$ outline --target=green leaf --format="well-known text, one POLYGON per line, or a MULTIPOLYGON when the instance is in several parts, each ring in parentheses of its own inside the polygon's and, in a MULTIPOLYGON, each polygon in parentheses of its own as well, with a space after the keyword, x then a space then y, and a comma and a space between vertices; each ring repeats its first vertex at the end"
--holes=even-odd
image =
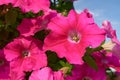
POLYGON ((50 63, 54 64, 58 62, 59 60, 59 59, 55 52, 50 51, 46 51, 46 52, 48 59, 48 63, 50 63))
POLYGON ((63 66, 66 66, 66 63, 65 62, 61 60, 61 61, 58 62, 63 66))
POLYGON ((8 12, 5 16, 5 20, 7 25, 13 25, 16 21, 17 16, 17 12, 13 9, 9 10, 8 12))
POLYGON ((85 55, 83 58, 83 59, 88 65, 96 70, 98 70, 98 67, 93 57, 89 55, 85 55))
POLYGON ((103 49, 100 45, 99 47, 93 49, 93 52, 99 51, 103 49))

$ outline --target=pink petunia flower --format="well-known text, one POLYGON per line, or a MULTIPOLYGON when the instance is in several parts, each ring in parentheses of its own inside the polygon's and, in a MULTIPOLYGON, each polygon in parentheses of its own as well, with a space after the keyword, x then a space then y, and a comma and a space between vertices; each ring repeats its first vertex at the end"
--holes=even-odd
POLYGON ((55 72, 50 69, 52 68, 47 67, 45 67, 40 70, 33 71, 29 79, 30 80, 64 80, 64 78, 62 72, 63 71, 59 71, 55 72))
POLYGON ((104 50, 103 50, 99 52, 94 52, 92 55, 94 58, 98 66, 100 66, 106 68, 106 69, 109 68, 111 69, 112 68, 119 72, 120 72, 120 61, 118 57, 114 55, 113 54, 112 52, 108 52, 104 50))
POLYGON ((50 1, 48 0, 14 0, 13 5, 14 7, 18 7, 22 9, 21 10, 24 12, 28 12, 31 11, 35 13, 39 12, 41 10, 45 11, 49 10, 50 5, 50 1))
POLYGON ((117 57, 118 57, 119 60, 120 58, 120 52, 119 54, 120 48, 120 44, 116 44, 113 48, 112 51, 113 55, 117 57))
POLYGON ((120 60, 115 56, 111 54, 113 53, 107 53, 106 58, 107 62, 107 66, 110 68, 111 68, 115 69, 117 72, 120 72, 120 60))
POLYGON ((68 76, 67 75, 66 80, 106 80, 106 75, 105 68, 101 67, 98 68, 100 69, 96 71, 96 70, 90 67, 86 64, 81 64, 83 65, 75 65, 74 69, 72 71, 72 76, 68 76))
POLYGON ((61 58, 65 57, 70 63, 79 64, 83 63, 82 56, 84 55, 86 47, 90 46, 94 48, 100 45, 101 43, 105 38, 105 31, 101 29, 95 24, 91 14, 85 9, 82 13, 78 14, 73 10, 70 11, 67 17, 64 17, 59 15, 51 20, 51 21, 48 26, 48 29, 51 29, 51 31, 49 35, 45 38, 44 43, 44 49, 47 50, 51 50, 56 52, 60 58, 61 58))
POLYGON ((43 16, 42 17, 38 17, 39 19, 40 25, 43 29, 47 28, 48 24, 49 24, 50 20, 60 14, 56 12, 58 11, 49 9, 49 11, 45 12, 43 16), (40 19, 41 19, 41 20, 40 21, 40 19))
POLYGON ((35 13, 37 13, 41 10, 46 11, 48 11, 50 6, 50 1, 48 0, 0 0, 0 5, 5 4, 9 4, 10 3, 15 7, 19 7, 23 12, 27 12, 31 11, 35 13))
POLYGON ((119 43, 118 38, 117 40, 116 30, 113 30, 110 22, 106 20, 104 22, 103 20, 102 26, 103 28, 106 32, 107 37, 110 38, 111 38, 112 41, 116 43, 119 43))
POLYGON ((36 18, 24 18, 21 23, 17 28, 17 30, 21 33, 19 34, 26 37, 29 36, 33 36, 34 34, 42 29, 45 29, 50 21, 50 19, 56 16, 57 14, 57 12, 53 10, 49 10, 48 12, 44 12, 46 13, 42 16, 40 16, 36 18))
POLYGON ((10 80, 9 74, 10 72, 10 67, 9 63, 5 58, 3 50, 0 50, 0 80, 10 80))
POLYGON ((120 61, 117 57, 113 55, 113 53, 105 51, 106 50, 103 50, 99 52, 94 52, 92 55, 94 58, 99 69, 100 66, 103 68, 109 69, 107 68, 112 69, 113 72, 117 72, 115 71, 120 72, 120 61), (113 69, 114 69, 114 70, 113 71, 113 69))
POLYGON ((108 64, 109 62, 105 56, 104 57, 105 53, 106 52, 102 51, 100 52, 95 52, 91 54, 93 55, 91 55, 94 59, 97 65, 98 69, 99 70, 96 70, 90 67, 87 63, 83 63, 82 65, 74 65, 74 67, 72 71, 72 75, 71 76, 67 76, 66 79, 67 80, 106 80, 107 75, 106 74, 106 68, 108 68, 108 64))
POLYGON ((25 37, 19 37, 15 39, 11 42, 6 45, 4 49, 4 52, 7 60, 10 61, 10 64, 12 71, 18 71, 16 72, 25 71, 29 71, 36 70, 42 67, 45 67, 47 64, 47 58, 45 54, 42 50, 42 43, 38 40, 31 37, 23 38, 25 37))
POLYGON ((21 23, 17 28, 17 29, 20 33, 20 35, 27 37, 27 36, 31 36, 32 34, 32 36, 38 31, 41 29, 40 24, 37 20, 39 19, 33 18, 28 19, 30 18, 24 18, 21 23), (27 24, 27 25, 26 26, 26 24, 27 24))
POLYGON ((23 72, 18 72, 20 71, 16 72, 15 72, 11 70, 10 73, 10 80, 26 80, 25 77, 25 73, 23 72))
POLYGON ((103 25, 103 27, 107 34, 107 37, 111 39, 108 43, 103 44, 102 47, 106 50, 110 50, 111 51, 113 56, 116 56, 116 58, 120 59, 120 52, 119 54, 120 50, 120 42, 117 38, 116 31, 112 29, 112 27, 109 21, 104 21, 102 27, 103 25))
POLYGON ((0 0, 0 5, 6 4, 7 6, 9 3, 13 3, 15 1, 13 0, 0 0))

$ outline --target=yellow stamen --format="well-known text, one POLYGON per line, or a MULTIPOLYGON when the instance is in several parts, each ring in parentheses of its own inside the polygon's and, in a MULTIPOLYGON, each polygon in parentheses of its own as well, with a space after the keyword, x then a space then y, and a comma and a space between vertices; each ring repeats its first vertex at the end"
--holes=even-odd
POLYGON ((73 41, 78 42, 79 41, 79 37, 77 36, 73 36, 72 39, 73 41))

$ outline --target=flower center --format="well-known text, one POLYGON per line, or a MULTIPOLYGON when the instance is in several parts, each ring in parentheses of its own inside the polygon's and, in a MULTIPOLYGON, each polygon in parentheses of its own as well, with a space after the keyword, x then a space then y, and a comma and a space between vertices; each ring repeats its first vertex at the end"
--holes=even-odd
POLYGON ((0 58, 0 65, 1 67, 4 63, 4 60, 1 60, 0 58))
POLYGON ((71 42, 75 43, 79 43, 80 41, 80 37, 81 37, 79 32, 75 31, 70 31, 68 34, 68 40, 71 42))
POLYGON ((77 35, 75 35, 71 37, 73 41, 78 42, 79 40, 79 36, 77 35))
POLYGON ((93 80, 89 77, 85 77, 81 80, 93 80))
POLYGON ((23 51, 22 54, 23 57, 29 57, 30 56, 30 52, 28 51, 23 51))

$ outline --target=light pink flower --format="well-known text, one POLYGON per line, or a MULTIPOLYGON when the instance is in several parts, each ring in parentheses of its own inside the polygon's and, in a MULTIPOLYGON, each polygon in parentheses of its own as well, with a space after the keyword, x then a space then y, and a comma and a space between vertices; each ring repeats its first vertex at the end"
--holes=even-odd
POLYGON ((57 14, 57 12, 53 10, 49 10, 48 12, 44 12, 46 13, 42 16, 40 16, 36 18, 24 18, 21 23, 17 28, 17 29, 20 33, 20 35, 22 35, 26 37, 27 36, 33 36, 34 34, 42 29, 45 29, 50 21, 50 19, 56 16, 57 14))
POLYGON ((116 56, 116 58, 120 59, 120 52, 119 54, 120 50, 120 42, 117 38, 116 33, 116 31, 112 29, 112 27, 109 21, 104 21, 102 27, 103 25, 103 27, 107 34, 107 37, 111 39, 111 41, 107 43, 103 44, 102 48, 103 46, 103 48, 111 51, 113 56, 116 56))
POLYGON ((119 54, 120 50, 120 44, 115 43, 111 41, 107 43, 106 43, 103 45, 101 46, 106 50, 112 51, 111 52, 111 56, 113 56, 118 59, 120 60, 120 52, 119 54))
POLYGON ((20 7, 23 12, 27 12, 31 11, 35 13, 39 12, 40 10, 47 11, 49 9, 50 5, 50 1, 48 0, 14 0, 13 5, 15 7, 20 7))
POLYGON ((3 50, 0 50, 0 80, 10 80, 9 74, 10 72, 10 67, 9 63, 5 58, 3 50))
POLYGON ((115 55, 117 59, 118 58, 120 61, 120 41, 118 45, 116 42, 114 46, 111 50, 112 54, 114 57, 115 55))
POLYGON ((42 50, 42 43, 38 40, 31 37, 23 38, 25 37, 19 37, 15 39, 14 40, 6 45, 4 49, 4 52, 7 60, 10 61, 10 64, 12 71, 18 71, 16 72, 23 71, 30 71, 38 69, 47 65, 47 58, 45 54, 42 50))
POLYGON ((118 38, 117 40, 116 30, 113 30, 110 22, 106 20, 104 22, 103 20, 102 26, 103 28, 106 32, 107 37, 110 38, 111 38, 112 41, 116 43, 119 43, 118 38))
POLYGON ((62 71, 59 71, 55 72, 50 69, 52 68, 46 67, 44 68, 43 68, 40 70, 33 71, 29 79, 30 80, 64 80, 63 76, 62 71))
POLYGON ((97 25, 98 24, 95 24, 91 14, 86 10, 85 9, 82 13, 78 14, 73 10, 71 10, 68 15, 67 17, 60 16, 60 15, 52 19, 48 26, 48 29, 51 29, 51 31, 49 35, 45 38, 44 45, 44 49, 47 50, 51 50, 57 52, 58 56, 61 58, 65 57, 70 63, 79 64, 80 64, 84 61, 82 61, 82 56, 83 56, 85 52, 85 48, 89 46, 93 47, 94 48, 100 45, 102 41, 103 41, 105 37, 105 33, 104 30, 100 29, 97 25))

